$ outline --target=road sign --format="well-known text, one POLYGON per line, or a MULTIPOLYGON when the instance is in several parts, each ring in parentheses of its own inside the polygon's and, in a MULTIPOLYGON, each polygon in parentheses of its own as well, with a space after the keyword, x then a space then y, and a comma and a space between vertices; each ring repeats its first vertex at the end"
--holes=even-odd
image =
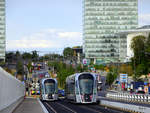
POLYGON ((128 78, 128 74, 120 74, 120 82, 125 83, 127 83, 128 78))
POLYGON ((90 60, 86 59, 82 59, 84 60, 82 61, 83 65, 89 65, 90 64, 90 60))
POLYGON ((83 64, 86 65, 87 63, 87 59, 83 59, 83 64))

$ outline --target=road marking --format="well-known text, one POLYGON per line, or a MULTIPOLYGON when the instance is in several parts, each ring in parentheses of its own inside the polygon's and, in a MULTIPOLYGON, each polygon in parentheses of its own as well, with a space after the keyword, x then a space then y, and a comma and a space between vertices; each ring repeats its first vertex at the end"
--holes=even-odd
POLYGON ((57 113, 48 103, 44 103, 55 113, 57 113))
POLYGON ((75 111, 74 111, 68 107, 64 106, 63 104, 57 103, 58 104, 61 106, 74 113, 78 113, 75 111))
POLYGON ((45 107, 39 99, 40 98, 37 99, 42 108, 44 113, 49 113, 45 107))

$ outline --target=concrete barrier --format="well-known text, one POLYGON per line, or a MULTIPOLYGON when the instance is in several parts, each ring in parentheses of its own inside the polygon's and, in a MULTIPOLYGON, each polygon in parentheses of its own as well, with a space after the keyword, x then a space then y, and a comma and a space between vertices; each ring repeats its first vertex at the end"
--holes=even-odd
POLYGON ((12 111, 15 107, 13 106, 16 106, 20 101, 21 100, 22 100, 25 95, 25 85, 20 81, 5 71, 0 67, 0 112, 4 111, 8 111, 5 109, 9 108, 9 112, 6 113, 11 113, 12 111))

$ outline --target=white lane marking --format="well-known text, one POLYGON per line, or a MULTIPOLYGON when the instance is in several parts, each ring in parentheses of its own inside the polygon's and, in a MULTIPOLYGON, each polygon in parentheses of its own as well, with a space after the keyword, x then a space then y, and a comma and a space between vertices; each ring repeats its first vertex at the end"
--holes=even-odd
POLYGON ((55 113, 57 113, 48 103, 44 103, 55 113))
POLYGON ((38 97, 37 99, 42 108, 44 113, 49 113, 45 107, 39 99, 38 97))
POLYGON ((58 104, 61 106, 74 113, 78 113, 75 111, 74 111, 68 107, 64 106, 63 104, 57 103, 58 104))

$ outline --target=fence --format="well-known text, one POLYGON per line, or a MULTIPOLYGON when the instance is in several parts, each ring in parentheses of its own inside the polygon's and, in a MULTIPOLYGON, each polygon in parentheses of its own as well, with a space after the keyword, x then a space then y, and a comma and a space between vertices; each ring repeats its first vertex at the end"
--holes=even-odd
POLYGON ((105 100, 101 100, 101 103, 99 104, 106 106, 116 108, 121 110, 126 111, 137 113, 149 113, 150 109, 150 107, 143 106, 131 104, 116 102, 114 102, 105 100))
POLYGON ((107 92, 106 97, 109 98, 117 100, 131 101, 136 102, 150 103, 150 95, 146 94, 136 94, 122 93, 108 93, 107 92))

